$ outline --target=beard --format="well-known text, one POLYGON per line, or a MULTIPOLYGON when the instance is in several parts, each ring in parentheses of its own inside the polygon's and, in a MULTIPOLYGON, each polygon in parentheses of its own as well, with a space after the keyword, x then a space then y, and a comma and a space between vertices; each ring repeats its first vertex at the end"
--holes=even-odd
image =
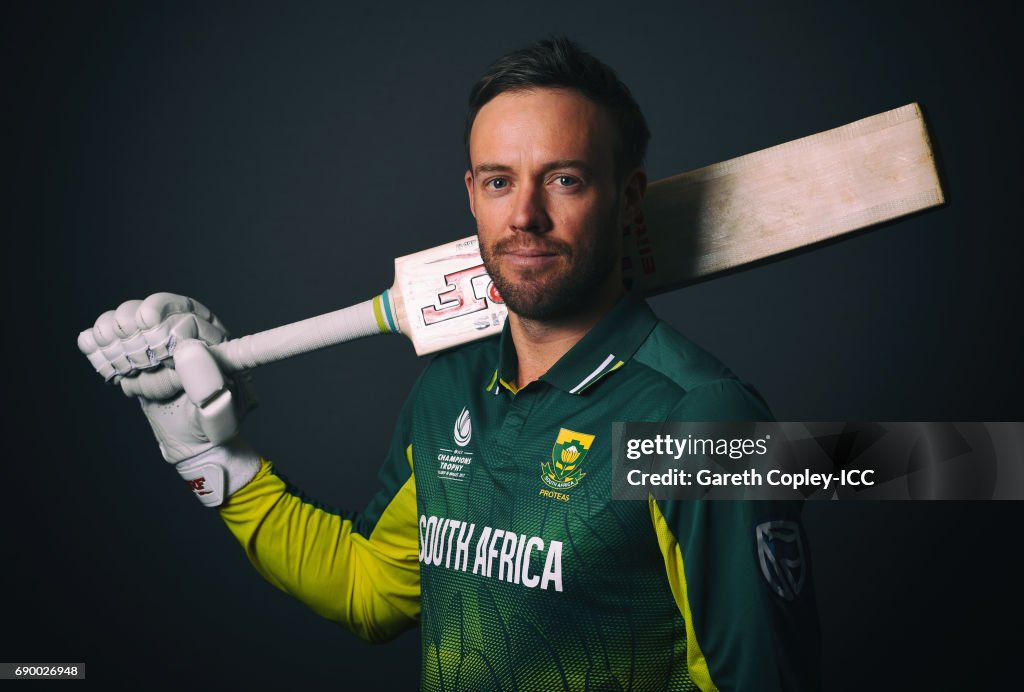
POLYGON ((524 318, 538 321, 557 320, 582 311, 596 299, 618 260, 621 236, 616 230, 612 215, 608 223, 604 224, 575 247, 561 241, 525 231, 499 241, 490 246, 480 245, 481 256, 490 277, 509 310, 524 318), (507 273, 502 270, 502 255, 523 250, 529 250, 554 255, 560 259, 556 266, 536 269, 512 269, 507 273))

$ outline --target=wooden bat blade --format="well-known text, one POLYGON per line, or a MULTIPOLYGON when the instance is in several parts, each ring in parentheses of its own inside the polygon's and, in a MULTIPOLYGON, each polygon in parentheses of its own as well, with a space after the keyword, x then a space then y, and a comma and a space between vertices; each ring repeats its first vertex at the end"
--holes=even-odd
MULTIPOLYGON (((649 185, 643 221, 624 232, 623 265, 627 282, 638 282, 645 294, 651 295, 885 221, 941 204, 944 199, 920 107, 913 103, 850 124, 662 180, 649 185)), ((391 291, 401 331, 409 336, 420 356, 500 332, 507 311, 492 287, 477 252, 476 237, 470 237, 397 259, 395 284, 391 291)))
POLYGON ((917 103, 912 103, 850 124, 662 180, 650 186, 646 204, 646 226, 628 230, 624 247, 628 267, 647 295, 655 294, 731 269, 941 204, 944 200, 924 121, 917 103))

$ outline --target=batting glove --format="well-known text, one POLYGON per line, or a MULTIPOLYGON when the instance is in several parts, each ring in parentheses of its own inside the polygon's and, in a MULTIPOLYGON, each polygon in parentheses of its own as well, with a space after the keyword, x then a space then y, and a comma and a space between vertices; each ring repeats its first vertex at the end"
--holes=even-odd
POLYGON ((77 345, 104 379, 120 386, 126 395, 137 397, 158 441, 163 458, 174 466, 201 502, 215 508, 254 477, 260 465, 259 458, 237 437, 239 426, 247 411, 254 406, 246 373, 235 373, 231 379, 224 375, 209 347, 227 339, 228 333, 219 320, 203 305, 187 297, 159 292, 143 300, 132 300, 99 316, 93 327, 80 333, 77 345))

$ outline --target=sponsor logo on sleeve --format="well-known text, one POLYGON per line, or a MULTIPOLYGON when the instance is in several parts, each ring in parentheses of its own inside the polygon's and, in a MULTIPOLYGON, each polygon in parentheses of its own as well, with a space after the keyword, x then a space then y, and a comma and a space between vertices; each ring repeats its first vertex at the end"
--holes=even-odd
POLYGON ((771 589, 784 600, 791 601, 799 594, 806 580, 807 567, 798 524, 792 521, 782 520, 762 522, 755 527, 758 560, 762 574, 771 589))

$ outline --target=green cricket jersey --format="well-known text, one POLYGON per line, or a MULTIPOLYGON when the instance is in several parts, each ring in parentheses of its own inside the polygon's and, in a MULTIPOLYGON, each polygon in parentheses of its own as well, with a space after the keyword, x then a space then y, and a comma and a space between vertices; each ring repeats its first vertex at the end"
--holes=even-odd
POLYGON ((422 627, 422 687, 429 690, 788 690, 817 688, 816 621, 797 504, 764 502, 612 501, 611 425, 613 421, 716 420, 768 420, 770 413, 760 398, 714 358, 658 320, 640 297, 630 294, 544 375, 518 391, 514 388, 516 359, 509 332, 436 357, 422 374, 402 412, 380 479, 383 487, 364 512, 336 514, 311 503, 274 473, 269 463, 219 511, 259 571, 275 585, 369 640, 384 640, 417 623, 422 627), (764 538, 773 526, 788 528, 789 570, 772 571, 774 544, 764 538), (789 587, 779 589, 771 575, 785 574, 789 587))

